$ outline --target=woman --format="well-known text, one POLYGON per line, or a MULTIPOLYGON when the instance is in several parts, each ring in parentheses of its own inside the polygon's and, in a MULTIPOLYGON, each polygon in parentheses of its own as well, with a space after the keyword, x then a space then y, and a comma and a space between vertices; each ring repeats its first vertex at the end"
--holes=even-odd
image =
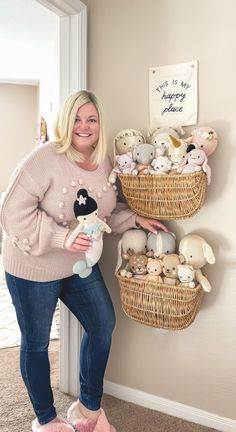
POLYGON ((106 181, 112 168, 108 157, 101 111, 96 97, 91 92, 81 91, 71 95, 64 103, 59 111, 55 124, 55 140, 38 147, 25 158, 16 169, 8 187, 1 209, 1 225, 6 234, 3 249, 3 259, 7 283, 16 311, 18 321, 22 336, 20 358, 21 373, 29 395, 36 417, 32 424, 32 430, 40 432, 58 432, 73 431, 72 426, 64 420, 57 417, 50 381, 50 368, 48 356, 48 348, 51 324, 58 298, 64 303, 80 322, 85 329, 81 347, 80 372, 80 394, 78 400, 68 409, 68 421, 79 431, 111 432, 115 429, 110 426, 104 412, 101 408, 101 400, 103 389, 103 379, 110 348, 112 332, 115 324, 115 316, 112 303, 98 266, 94 266, 90 275, 83 278, 71 271, 74 265, 92 245, 90 237, 80 232, 71 246, 65 246, 73 230, 71 224, 74 220, 73 205, 78 189, 86 188, 91 196, 96 200, 100 219, 105 219, 114 233, 121 233, 137 225, 154 232, 158 229, 167 229, 157 221, 136 215, 124 204, 116 202, 116 190, 106 181))

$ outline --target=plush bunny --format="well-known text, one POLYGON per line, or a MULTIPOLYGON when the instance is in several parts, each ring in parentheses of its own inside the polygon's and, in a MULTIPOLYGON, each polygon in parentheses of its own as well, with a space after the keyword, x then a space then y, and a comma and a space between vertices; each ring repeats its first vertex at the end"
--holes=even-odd
POLYGON ((195 274, 194 269, 192 266, 184 264, 178 264, 177 267, 178 277, 181 284, 182 285, 186 287, 193 288, 195 287, 195 283, 194 280, 195 274))
POLYGON ((133 170, 132 174, 136 175, 141 174, 148 174, 151 168, 151 163, 155 156, 155 148, 153 145, 144 143, 146 144, 141 144, 133 148, 133 160, 137 162, 137 167, 133 170))
POLYGON ((166 254, 175 253, 176 249, 176 238, 174 233, 170 232, 165 232, 161 230, 158 230, 156 234, 150 232, 148 233, 147 242, 147 247, 148 253, 147 251, 148 256, 158 258, 162 253, 166 254))
POLYGON ((131 152, 127 152, 126 154, 118 155, 116 157, 117 164, 116 164, 115 168, 113 168, 109 176, 108 181, 113 184, 116 182, 117 174, 118 173, 128 174, 132 174, 132 173, 136 166, 135 162, 133 161, 132 154, 131 152))
POLYGON ((162 277, 160 276, 162 272, 162 261, 159 259, 152 258, 148 258, 147 267, 147 273, 149 273, 145 276, 145 280, 147 280, 158 283, 162 283, 163 281, 162 277))
MULTIPOLYGON (((168 148, 172 141, 171 140, 171 136, 172 136, 178 139, 179 135, 178 131, 173 128, 169 127, 155 127, 151 129, 150 130, 148 134, 148 141, 149 143, 154 145, 156 149, 156 156, 162 156, 166 155, 167 151, 168 148)), ((182 128, 181 130, 181 135, 182 133, 182 128)))
MULTIPOLYGON (((121 268, 122 264, 122 258, 127 261, 130 257, 131 253, 135 254, 139 254, 147 250, 147 235, 145 231, 141 229, 130 229, 123 233, 121 238, 118 243, 117 250, 117 262, 116 266, 115 273, 121 268)), ((121 276, 129 276, 130 269, 127 264, 126 267, 120 270, 121 276)))
POLYGON ((175 285, 179 284, 177 268, 178 265, 184 263, 185 259, 183 255, 171 254, 165 255, 167 254, 161 254, 160 259, 162 260, 163 268, 164 279, 164 283, 171 285, 175 285))
POLYGON ((92 247, 84 253, 85 257, 85 260, 81 260, 76 262, 73 267, 73 272, 83 278, 87 277, 92 272, 92 268, 97 262, 102 254, 103 244, 103 232, 111 233, 111 229, 105 222, 98 218, 98 210, 96 201, 88 195, 87 189, 80 189, 77 193, 77 198, 74 203, 74 214, 79 222, 77 226, 70 235, 66 243, 66 247, 70 247, 76 238, 80 233, 84 233, 92 238, 92 247))
POLYGON ((171 170, 175 172, 180 166, 185 165, 186 161, 187 149, 187 143, 182 139, 175 139, 177 138, 171 136, 171 143, 168 148, 168 156, 172 164, 171 170))
POLYGON ((185 140, 189 143, 192 143, 195 147, 196 148, 202 149, 208 157, 215 151, 218 144, 218 139, 216 131, 212 128, 204 126, 196 128, 192 131, 190 136, 185 140))
POLYGON ((195 279, 202 285, 203 289, 207 292, 211 292, 211 286, 208 280, 202 273, 200 269, 208 262, 210 264, 215 264, 215 257, 212 249, 210 245, 206 241, 206 240, 198 235, 194 234, 190 234, 182 238, 179 245, 179 251, 185 258, 185 264, 191 265, 195 271, 195 279))
POLYGON ((133 146, 145 143, 145 138, 142 133, 134 129, 125 129, 118 132, 113 141, 116 155, 121 155, 126 153, 129 151, 131 151, 133 146))
POLYGON ((153 167, 154 168, 150 170, 150 174, 164 174, 168 173, 171 169, 171 162, 168 157, 164 156, 159 156, 154 159, 153 160, 151 164, 153 167))
POLYGON ((191 173, 203 170, 207 175, 208 184, 210 184, 211 180, 211 170, 208 164, 208 160, 206 155, 204 151, 200 149, 192 149, 187 155, 187 161, 186 165, 179 167, 177 170, 178 173, 183 173, 183 174, 187 173, 191 173))

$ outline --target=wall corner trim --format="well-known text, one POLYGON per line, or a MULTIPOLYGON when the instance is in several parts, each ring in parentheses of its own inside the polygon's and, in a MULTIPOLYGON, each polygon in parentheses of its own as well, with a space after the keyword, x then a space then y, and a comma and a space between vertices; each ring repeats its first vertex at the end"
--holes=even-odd
POLYGON ((138 390, 134 389, 105 380, 104 385, 104 391, 105 393, 123 400, 129 402, 173 416, 204 426, 215 429, 222 432, 236 432, 236 420, 224 417, 202 410, 170 400, 163 398, 138 390))

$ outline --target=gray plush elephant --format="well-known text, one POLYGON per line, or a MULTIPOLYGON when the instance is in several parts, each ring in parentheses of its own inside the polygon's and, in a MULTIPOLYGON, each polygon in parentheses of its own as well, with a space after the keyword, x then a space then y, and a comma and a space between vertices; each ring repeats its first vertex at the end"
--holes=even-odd
POLYGON ((152 253, 154 257, 158 257, 162 254, 170 254, 175 253, 176 249, 176 238, 173 232, 166 232, 159 230, 156 234, 152 233, 148 233, 147 244, 147 246, 148 252, 152 253))
POLYGON ((137 162, 137 168, 135 168, 132 172, 133 175, 144 174, 148 174, 152 168, 151 165, 152 160, 155 158, 155 149, 154 145, 145 143, 134 147, 132 151, 133 156, 133 160, 137 162))

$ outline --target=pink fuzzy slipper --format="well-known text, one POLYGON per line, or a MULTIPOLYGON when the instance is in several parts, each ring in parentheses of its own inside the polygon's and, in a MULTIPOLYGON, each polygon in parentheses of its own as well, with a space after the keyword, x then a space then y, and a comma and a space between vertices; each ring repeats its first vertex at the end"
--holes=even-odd
POLYGON ((76 432, 116 432, 115 428, 109 424, 107 418, 103 409, 101 409, 101 413, 97 419, 96 420, 92 419, 89 419, 81 416, 79 409, 78 403, 74 402, 69 409, 67 415, 68 420, 69 420, 74 427, 76 432))
POLYGON ((101 409, 101 413, 99 417, 98 418, 97 423, 93 432, 116 432, 115 428, 109 424, 108 420, 103 409, 101 409))
POLYGON ((57 421, 48 423, 48 424, 43 425, 39 425, 39 424, 36 418, 32 423, 32 431, 35 432, 74 432, 74 430, 72 426, 65 420, 63 419, 57 418, 57 421))
POLYGON ((72 424, 74 425, 75 431, 82 432, 94 432, 97 422, 97 420, 94 420, 86 418, 81 418, 72 424))

